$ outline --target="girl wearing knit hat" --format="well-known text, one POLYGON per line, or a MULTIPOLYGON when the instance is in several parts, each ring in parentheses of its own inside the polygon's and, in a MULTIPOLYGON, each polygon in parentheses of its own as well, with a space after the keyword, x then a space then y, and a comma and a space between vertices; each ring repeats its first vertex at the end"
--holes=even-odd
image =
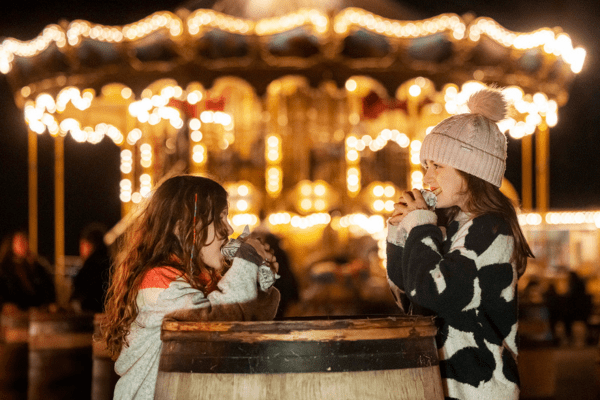
POLYGON ((438 332, 436 338, 446 399, 519 399, 519 381, 517 365, 517 281, 526 268, 527 258, 533 256, 520 228, 514 206, 499 190, 506 165, 506 138, 495 124, 506 116, 506 103, 501 93, 494 89, 486 89, 471 95, 468 104, 471 113, 456 115, 441 122, 425 137, 420 154, 421 163, 426 170, 424 181, 435 195, 433 204, 426 202, 420 190, 405 191, 389 221, 387 257, 388 281, 399 306, 408 314, 435 315, 438 332))

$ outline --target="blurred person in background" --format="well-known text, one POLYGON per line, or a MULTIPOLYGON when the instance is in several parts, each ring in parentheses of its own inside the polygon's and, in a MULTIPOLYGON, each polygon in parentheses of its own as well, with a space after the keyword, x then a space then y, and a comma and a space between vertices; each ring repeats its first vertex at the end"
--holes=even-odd
POLYGON ((563 317, 566 339, 571 343, 573 343, 573 323, 577 321, 583 322, 588 329, 587 323, 592 309, 592 303, 591 296, 586 293, 586 288, 585 281, 574 271, 570 270, 568 273, 568 290, 565 296, 565 312, 563 317))
POLYGON ((299 293, 298 284, 291 267, 288 255, 282 246, 280 237, 270 232, 262 230, 256 230, 250 235, 263 243, 268 244, 273 251, 279 265, 278 275, 281 276, 275 282, 274 286, 279 290, 281 297, 278 310, 274 319, 280 319, 286 316, 288 311, 292 305, 299 301, 299 293))
POLYGON ((0 304, 11 303, 17 305, 20 309, 25 310, 31 307, 38 307, 55 303, 55 289, 52 276, 43 265, 44 261, 30 251, 28 236, 25 231, 20 230, 5 236, 0 247, 0 304))
POLYGON ((81 234, 79 243, 80 251, 80 256, 83 261, 83 265, 73 280, 73 288, 70 300, 72 307, 78 311, 91 311, 97 313, 103 312, 104 308, 104 299, 108 286, 111 261, 108 248, 104 241, 104 236, 107 230, 105 226, 99 223, 92 223, 84 228, 81 234))

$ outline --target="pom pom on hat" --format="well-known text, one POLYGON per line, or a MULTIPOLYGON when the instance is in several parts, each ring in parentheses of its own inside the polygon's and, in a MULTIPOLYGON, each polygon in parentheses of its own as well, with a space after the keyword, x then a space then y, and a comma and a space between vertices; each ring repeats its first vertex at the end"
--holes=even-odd
POLYGON ((450 117, 439 123, 424 139, 420 153, 420 161, 425 167, 425 160, 430 160, 445 164, 480 178, 500 188, 506 166, 507 144, 505 135, 500 131, 496 123, 506 117, 507 104, 501 92, 494 88, 486 88, 475 93, 469 98, 467 105, 471 113, 461 114, 450 117))
POLYGON ((481 90, 471 95, 468 100, 467 105, 472 114, 479 114, 492 121, 497 122, 503 120, 506 116, 507 104, 503 96, 499 91, 492 89, 481 90))

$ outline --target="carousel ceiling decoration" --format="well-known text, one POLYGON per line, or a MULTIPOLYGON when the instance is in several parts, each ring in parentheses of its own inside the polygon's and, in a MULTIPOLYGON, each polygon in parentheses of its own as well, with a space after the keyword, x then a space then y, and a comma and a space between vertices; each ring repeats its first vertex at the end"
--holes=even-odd
POLYGON ((348 8, 332 16, 320 10, 304 9, 282 16, 258 20, 244 19, 205 9, 181 13, 158 12, 138 22, 120 27, 104 26, 81 20, 49 26, 35 39, 26 42, 6 38, 0 47, 0 71, 8 76, 14 88, 24 89, 17 96, 21 101, 46 92, 55 97, 66 85, 98 91, 107 84, 118 82, 130 87, 137 96, 154 81, 167 75, 183 87, 196 80, 206 87, 211 87, 214 80, 224 74, 246 78, 259 93, 263 95, 269 83, 278 78, 301 71, 315 87, 322 81, 334 80, 341 87, 353 75, 367 74, 383 84, 391 95, 406 80, 419 76, 432 80, 439 88, 450 81, 459 85, 473 79, 485 82, 495 82, 501 86, 519 85, 526 93, 542 92, 561 105, 566 103, 568 83, 581 70, 586 52, 581 47, 574 48, 568 35, 557 29, 544 28, 528 33, 510 32, 488 17, 474 18, 446 14, 419 21, 390 20, 360 9, 348 8))
POLYGON ((422 187, 423 176, 418 160, 421 141, 433 126, 450 115, 464 112, 467 97, 486 83, 500 86, 510 103, 510 117, 498 124, 515 139, 532 134, 540 124, 555 126, 559 107, 567 102, 569 85, 584 64, 585 49, 574 47, 569 36, 558 28, 525 33, 511 32, 489 18, 446 14, 423 20, 392 20, 355 7, 323 12, 322 8, 306 8, 263 18, 240 17, 211 9, 159 11, 140 21, 124 26, 105 26, 80 20, 47 26, 37 38, 24 42, 7 37, 0 46, 0 70, 7 78, 31 131, 96 143, 108 137, 121 148, 121 173, 120 194, 125 213, 151 191, 152 186, 182 159, 188 172, 213 174, 228 182, 235 225, 258 224, 261 211, 272 227, 310 228, 328 226, 380 233, 400 187, 422 187))

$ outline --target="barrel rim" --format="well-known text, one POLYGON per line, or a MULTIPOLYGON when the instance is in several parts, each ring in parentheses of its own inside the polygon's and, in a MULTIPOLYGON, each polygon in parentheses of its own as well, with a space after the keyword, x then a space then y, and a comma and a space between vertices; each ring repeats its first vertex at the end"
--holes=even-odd
POLYGON ((428 326, 434 325, 434 317, 414 316, 393 316, 382 318, 349 319, 313 320, 285 320, 263 321, 178 321, 167 318, 163 319, 162 328, 163 331, 179 332, 233 332, 237 331, 268 332, 279 332, 289 330, 318 330, 341 329, 364 329, 368 327, 390 328, 428 326))
POLYGON ((380 340, 404 337, 434 336, 438 333, 432 317, 411 316, 400 318, 395 317, 354 320, 328 320, 276 321, 261 321, 251 322, 247 321, 199 322, 165 320, 162 325, 161 338, 162 342, 177 341, 236 341, 253 342, 274 340, 279 341, 335 341, 346 340, 355 341, 362 340, 367 337, 380 340))
POLYGON ((84 312, 64 311, 50 312, 52 311, 38 310, 33 307, 30 311, 29 318, 30 322, 45 322, 73 320, 88 320, 93 324, 94 313, 85 311, 84 312))
POLYGON ((108 316, 104 313, 96 313, 95 312, 93 322, 94 320, 94 324, 100 324, 106 321, 107 317, 108 316))

